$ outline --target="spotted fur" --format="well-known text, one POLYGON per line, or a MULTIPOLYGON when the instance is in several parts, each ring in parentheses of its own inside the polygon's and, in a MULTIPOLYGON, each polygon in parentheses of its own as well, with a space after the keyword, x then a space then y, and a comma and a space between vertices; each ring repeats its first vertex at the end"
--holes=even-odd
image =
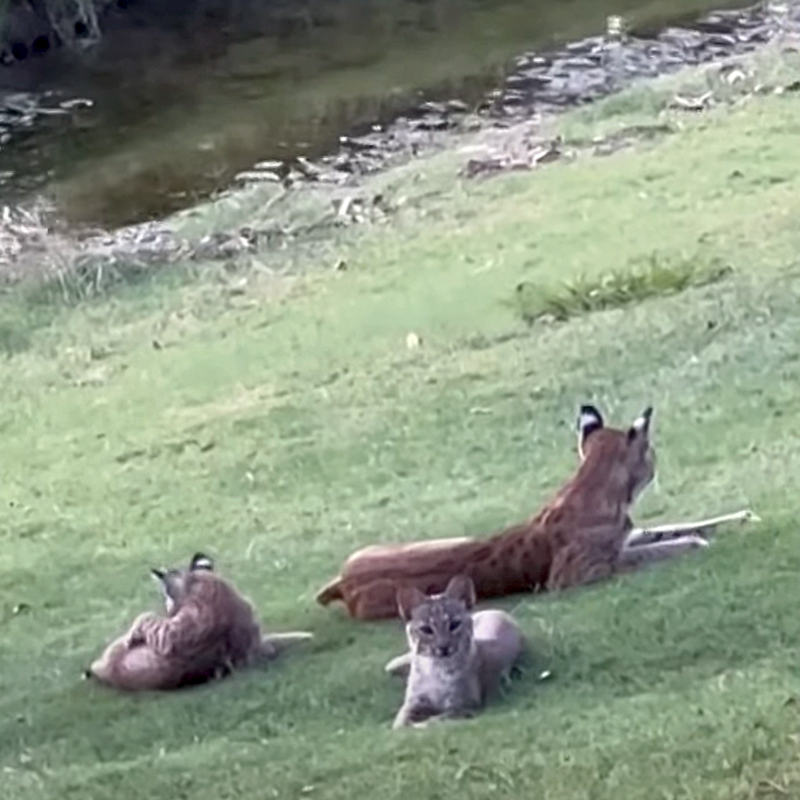
POLYGON ((626 540, 633 527, 628 512, 641 491, 652 481, 655 473, 655 456, 648 437, 652 410, 648 407, 627 430, 606 427, 599 412, 592 406, 582 406, 578 421, 578 448, 581 461, 575 474, 537 515, 485 539, 443 539, 399 545, 378 545, 355 552, 345 563, 340 575, 319 592, 316 599, 323 605, 342 600, 352 618, 367 620, 397 616, 397 591, 410 586, 426 594, 440 594, 455 575, 466 575, 472 580, 479 600, 516 593, 570 588, 603 579, 615 572, 626 540))
POLYGON ((263 637, 252 605, 230 584, 215 573, 212 560, 202 554, 196 554, 188 569, 151 570, 153 575, 159 582, 165 596, 166 614, 145 613, 138 616, 127 633, 111 644, 87 672, 87 676, 120 689, 129 690, 170 690, 226 676, 235 670, 273 658, 285 644, 312 636, 306 633, 284 634, 263 637))
POLYGON ((475 600, 474 586, 466 576, 454 576, 443 593, 429 598, 413 586, 403 588, 398 595, 398 606, 405 623, 409 652, 387 665, 387 670, 401 675, 400 665, 407 666, 407 680, 404 701, 394 721, 394 728, 422 725, 434 720, 470 716, 483 706, 489 696, 502 680, 507 678, 523 648, 523 637, 512 617, 500 610, 487 610, 471 614, 475 600))

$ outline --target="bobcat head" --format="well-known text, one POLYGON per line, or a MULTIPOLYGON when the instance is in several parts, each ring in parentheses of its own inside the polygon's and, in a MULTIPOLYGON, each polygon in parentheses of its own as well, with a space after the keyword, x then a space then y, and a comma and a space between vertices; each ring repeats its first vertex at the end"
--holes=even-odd
POLYGON ((650 444, 649 435, 653 407, 647 407, 628 429, 606 428, 602 415, 593 405, 583 405, 580 410, 577 424, 578 440, 578 452, 582 463, 578 475, 582 473, 586 479, 594 478, 610 489, 615 489, 623 495, 626 502, 631 505, 641 493, 652 481, 655 475, 656 460, 654 451, 650 444))
POLYGON ((214 565, 212 559, 202 553, 196 553, 193 557, 187 570, 173 568, 164 570, 156 568, 150 569, 154 579, 158 581, 164 596, 167 614, 172 615, 180 606, 182 602, 188 595, 192 586, 195 582, 197 573, 214 572, 214 565))
POLYGON ((412 656, 424 656, 437 659, 458 660, 469 654, 473 639, 473 625, 471 610, 476 601, 474 585, 469 577, 457 576, 451 579, 443 594, 428 596, 412 585, 398 590, 398 607, 402 618, 406 624, 406 633, 412 656))

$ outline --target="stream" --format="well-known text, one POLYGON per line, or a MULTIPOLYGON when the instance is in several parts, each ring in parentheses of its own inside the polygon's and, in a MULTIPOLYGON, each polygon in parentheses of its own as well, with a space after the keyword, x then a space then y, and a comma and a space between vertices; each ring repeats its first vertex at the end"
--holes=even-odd
POLYGON ((624 86, 629 80, 755 48, 775 31, 774 13, 789 15, 787 3, 710 13, 716 3, 696 0, 323 0, 337 13, 311 15, 253 37, 232 39, 213 29, 197 29, 192 36, 132 24, 135 2, 114 11, 97 52, 80 58, 56 50, 4 61, 0 69, 0 208, 43 191, 55 199, 61 216, 72 224, 114 227, 156 219, 195 204, 243 180, 308 178, 311 162, 317 162, 333 177, 382 168, 392 156, 407 157, 470 117, 498 119, 526 117, 539 111, 587 102, 624 86), (631 35, 624 48, 608 47, 608 18, 621 14, 631 35))

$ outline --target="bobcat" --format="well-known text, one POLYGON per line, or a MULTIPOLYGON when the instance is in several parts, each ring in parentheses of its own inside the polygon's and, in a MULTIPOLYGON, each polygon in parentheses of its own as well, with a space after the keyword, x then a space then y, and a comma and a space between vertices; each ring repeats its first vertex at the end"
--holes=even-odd
POLYGON ((426 593, 441 592, 453 576, 461 574, 472 578, 478 598, 488 598, 522 592, 564 589, 597 581, 612 575, 708 545, 700 534, 726 521, 755 519, 749 511, 694 523, 647 530, 634 529, 629 514, 630 507, 655 476, 655 455, 649 438, 652 408, 647 407, 628 429, 608 428, 597 408, 586 404, 580 410, 577 427, 580 464, 577 471, 537 515, 485 539, 461 538, 433 540, 402 545, 371 546, 356 552, 347 560, 340 575, 317 593, 317 601, 325 606, 336 599, 344 602, 351 617, 364 620, 392 617, 397 614, 397 590, 408 585, 426 593))
POLYGON ((228 583, 216 574, 211 559, 197 552, 187 569, 152 570, 153 577, 160 583, 166 606, 166 616, 146 612, 137 617, 128 632, 110 645, 85 673, 85 677, 125 690, 170 690, 226 676, 234 670, 265 662, 274 657, 289 643, 312 638, 312 634, 301 632, 263 636, 251 605, 228 583))
POLYGON ((391 674, 408 674, 404 701, 393 723, 394 728, 425 725, 430 721, 470 716, 482 706, 501 681, 508 680, 512 668, 523 650, 524 640, 514 620, 502 610, 488 610, 470 613, 475 601, 475 590, 471 580, 464 576, 455 576, 448 584, 443 594, 428 597, 411 585, 398 592, 398 609, 406 624, 406 633, 410 652, 391 661, 386 668, 391 674))

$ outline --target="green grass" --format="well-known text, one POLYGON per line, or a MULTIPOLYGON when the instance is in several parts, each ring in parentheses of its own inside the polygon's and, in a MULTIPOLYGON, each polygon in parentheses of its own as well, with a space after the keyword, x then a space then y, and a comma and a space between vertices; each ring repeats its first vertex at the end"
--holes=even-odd
MULTIPOLYGON (((4 800, 134 798, 484 798, 746 798, 796 796, 800 788, 800 616, 797 612, 800 492, 800 172, 797 166, 800 98, 790 93, 679 120, 681 132, 607 158, 585 158, 481 182, 456 180, 457 157, 449 153, 376 179, 368 188, 395 204, 390 223, 332 232, 258 257, 239 272, 171 273, 71 308, 40 295, 3 299, 5 326, 25 341, 0 362, 0 794, 4 800), (636 509, 638 520, 680 520, 752 506, 763 523, 724 533, 708 553, 562 597, 508 598, 534 649, 534 660, 510 693, 475 721, 405 735, 388 728, 403 691, 381 668, 404 644, 399 624, 356 624, 313 603, 313 594, 354 548, 371 542, 485 533, 534 511, 575 467, 573 416, 582 401, 596 402, 611 422, 625 424, 652 401, 660 479, 636 509), (159 604, 147 568, 182 561, 205 549, 256 604, 270 629, 313 629, 317 639, 268 670, 171 696, 123 697, 80 681, 81 670, 139 611, 159 604), (655 257, 668 263, 725 264, 734 270, 725 280, 541 326, 527 327, 506 302, 522 280, 551 288, 628 269, 655 257), (405 348, 409 330, 423 337, 421 348, 405 348)), ((230 200, 200 212, 208 223, 231 212, 230 200)))
POLYGON ((528 282, 521 282, 515 288, 514 298, 511 303, 525 322, 532 323, 543 318, 562 322, 583 313, 621 307, 650 298, 675 294, 692 287, 702 286, 719 281, 731 273, 730 267, 718 264, 699 264, 689 261, 665 265, 656 253, 650 256, 644 269, 626 271, 618 270, 594 279, 579 276, 574 280, 566 282, 555 291, 547 287, 539 287, 528 282))

